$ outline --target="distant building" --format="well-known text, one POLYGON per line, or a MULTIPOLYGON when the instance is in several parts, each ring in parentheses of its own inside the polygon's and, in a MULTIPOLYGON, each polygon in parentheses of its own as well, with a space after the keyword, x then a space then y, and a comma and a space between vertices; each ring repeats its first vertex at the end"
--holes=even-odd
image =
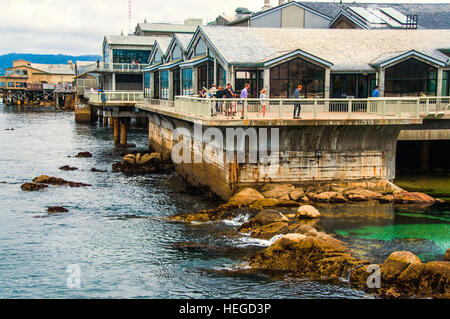
POLYGON ((0 76, 0 89, 31 89, 34 87, 38 88, 39 86, 41 89, 43 84, 59 84, 72 83, 75 76, 75 65, 70 61, 66 64, 42 64, 34 63, 24 60, 15 60, 11 68, 7 68, 5 71, 5 76, 0 76))
POLYGON ((438 29, 450 29, 450 3, 423 4, 417 3, 362 3, 352 2, 347 3, 303 1, 279 1, 279 5, 275 7, 270 7, 270 1, 265 0, 261 11, 243 15, 237 15, 232 19, 221 14, 215 22, 208 24, 218 26, 234 26, 280 28, 349 28, 356 29, 401 28, 406 29, 415 28, 438 29))
POLYGON ((195 19, 190 19, 186 21, 186 22, 191 24, 182 24, 160 23, 140 23, 136 26, 135 33, 136 36, 155 36, 153 37, 162 36, 171 36, 175 33, 194 33, 198 25, 198 24, 194 23, 195 19))

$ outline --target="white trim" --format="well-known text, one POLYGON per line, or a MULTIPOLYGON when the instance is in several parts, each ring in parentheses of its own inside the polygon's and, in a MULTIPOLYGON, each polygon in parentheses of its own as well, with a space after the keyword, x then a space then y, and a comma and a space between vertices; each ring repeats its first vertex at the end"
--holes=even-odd
POLYGON ((369 29, 369 27, 356 20, 356 19, 344 10, 341 10, 335 18, 330 22, 329 27, 333 25, 337 20, 339 17, 343 16, 347 18, 352 22, 364 29, 369 29))
POLYGON ((429 62, 439 66, 444 67, 446 66, 446 63, 421 53, 414 50, 407 52, 393 58, 391 58, 379 64, 379 67, 382 68, 394 64, 399 61, 412 56, 415 56, 425 60, 429 62))
POLYGON ((205 57, 200 59, 192 62, 186 61, 187 62, 180 63, 180 68, 189 68, 205 62, 210 61, 208 60, 212 58, 208 56, 205 57))
POLYGON ((333 63, 321 59, 317 57, 305 52, 298 49, 296 50, 281 56, 268 61, 264 63, 264 67, 269 66, 298 55, 307 58, 316 62, 322 65, 329 67, 333 66, 333 63))

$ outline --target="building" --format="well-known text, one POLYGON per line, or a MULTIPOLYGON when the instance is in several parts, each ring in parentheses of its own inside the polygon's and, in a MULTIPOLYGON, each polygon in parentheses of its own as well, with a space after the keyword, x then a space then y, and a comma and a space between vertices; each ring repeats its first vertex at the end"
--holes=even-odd
POLYGON ((222 15, 209 25, 222 26, 235 26, 281 28, 346 28, 361 29, 384 28, 405 28, 450 29, 450 3, 425 4, 417 3, 363 3, 351 2, 347 3, 339 2, 289 1, 278 0, 279 5, 271 8, 270 1, 265 0, 261 11, 241 16, 236 15, 234 19, 222 15))
MULTIPOLYGON (((258 92, 263 88, 268 89, 270 97, 292 98, 295 89, 299 84, 303 85, 302 98, 368 98, 378 84, 381 89, 381 95, 393 97, 426 95, 436 96, 449 95, 450 56, 450 30, 415 30, 377 29, 373 30, 325 29, 305 29, 299 33, 299 29, 278 28, 199 27, 186 48, 182 61, 178 61, 176 67, 181 69, 181 95, 192 95, 202 88, 229 83, 239 92, 247 82, 251 84, 250 97, 258 97, 258 92)), ((145 88, 152 98, 170 99, 178 94, 165 94, 174 90, 173 77, 173 69, 167 63, 171 60, 162 60, 157 64, 154 59, 151 66, 144 71, 149 73, 145 88)))
POLYGON ((42 89, 42 84, 59 84, 72 83, 75 76, 75 65, 70 61, 66 64, 43 64, 33 63, 23 60, 17 60, 13 62, 13 67, 5 69, 5 76, 0 76, 0 89, 18 90, 31 89, 34 87, 42 89))
POLYGON ((135 29, 135 36, 151 36, 155 37, 162 36, 171 36, 175 33, 194 33, 198 25, 199 19, 192 18, 185 21, 185 24, 158 23, 138 23, 135 29))

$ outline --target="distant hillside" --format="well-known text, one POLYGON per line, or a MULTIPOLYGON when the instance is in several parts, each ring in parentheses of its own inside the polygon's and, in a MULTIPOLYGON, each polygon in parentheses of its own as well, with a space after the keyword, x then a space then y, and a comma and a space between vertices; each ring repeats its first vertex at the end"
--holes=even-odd
POLYGON ((0 75, 4 74, 4 69, 11 67, 14 60, 23 59, 33 63, 54 64, 66 64, 70 60, 74 63, 77 61, 96 61, 101 58, 101 56, 91 55, 78 56, 62 55, 53 55, 35 54, 9 53, 11 54, 0 55, 0 75))

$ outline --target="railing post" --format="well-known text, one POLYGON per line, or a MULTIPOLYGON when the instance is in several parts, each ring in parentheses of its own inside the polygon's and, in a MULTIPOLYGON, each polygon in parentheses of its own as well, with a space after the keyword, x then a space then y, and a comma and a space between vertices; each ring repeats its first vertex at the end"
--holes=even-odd
POLYGON ((386 101, 384 98, 382 101, 382 117, 385 118, 386 114, 386 101))
POLYGON ((248 116, 248 102, 249 101, 245 100, 244 105, 244 116, 243 114, 244 119, 247 119, 248 118, 247 114, 248 116))
POLYGON ((282 113, 283 102, 284 101, 280 100, 279 105, 279 119, 283 118, 282 117, 282 115, 283 111, 282 113))
POLYGON ((348 119, 350 119, 352 115, 352 102, 350 99, 348 102, 348 119))
POLYGON ((315 99, 314 104, 313 115, 314 113, 313 118, 316 119, 317 119, 317 115, 318 101, 316 100, 315 99))
MULTIPOLYGON (((426 99, 426 112, 425 116, 426 116, 430 113, 429 110, 430 112, 429 107, 429 100, 431 99, 427 98, 426 99)), ((436 111, 438 111, 437 108, 436 106, 436 111)), ((436 105, 437 107, 437 102, 436 105)))
POLYGON ((416 116, 418 119, 420 112, 420 99, 421 98, 417 99, 416 108, 416 116))

